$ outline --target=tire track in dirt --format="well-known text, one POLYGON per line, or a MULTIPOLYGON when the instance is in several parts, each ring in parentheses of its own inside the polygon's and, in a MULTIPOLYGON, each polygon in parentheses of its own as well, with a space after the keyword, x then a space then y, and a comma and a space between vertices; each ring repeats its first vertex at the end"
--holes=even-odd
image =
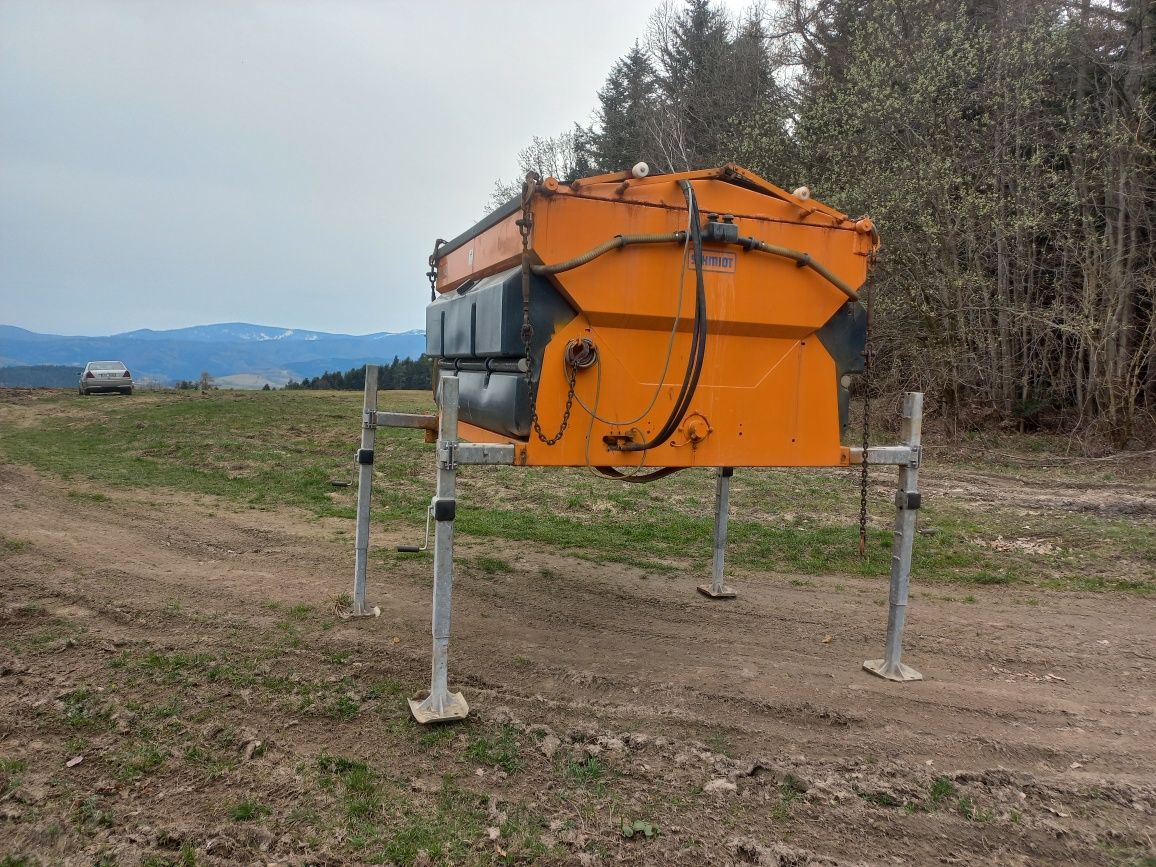
MULTIPOLYGON (((716 604, 696 597, 691 575, 639 577, 643 571, 619 564, 593 564, 543 548, 464 540, 455 600, 451 677, 465 688, 479 720, 551 726, 569 750, 634 729, 673 741, 669 747, 644 749, 649 772, 629 764, 622 773, 643 791, 679 793, 732 773, 738 792, 701 812, 702 828, 722 827, 737 804, 764 816, 788 772, 810 787, 795 828, 809 848, 840 860, 939 857, 938 838, 960 863, 1107 862, 1102 855, 1112 832, 1129 846, 1151 822, 1156 761, 1153 678, 1152 600, 1049 592, 1034 606, 1015 603, 1024 593, 976 587, 974 606, 935 600, 936 588, 918 587, 912 605, 907 658, 929 677, 923 684, 888 685, 858 670, 860 659, 880 653, 885 616, 883 582, 843 577, 844 593, 823 577, 797 588, 781 576, 740 575, 738 604, 716 604), (947 774, 964 793, 1024 816, 1020 825, 897 814, 887 800, 922 798, 935 775, 947 774), (487 580, 468 561, 483 550, 513 561, 515 572, 487 580), (727 740, 738 762, 760 761, 778 770, 747 775, 704 741, 727 740), (1072 801, 1086 802, 1087 816, 1073 815, 1072 801), (1032 681, 1050 672, 1064 681, 1032 681)), ((106 490, 107 503, 67 497, 66 486, 18 468, 0 469, 6 535, 30 542, 30 551, 0 562, 5 604, 41 601, 52 615, 86 623, 91 634, 74 650, 99 653, 92 643, 115 639, 187 652, 225 648, 238 636, 273 629, 298 602, 321 609, 350 583, 352 542, 333 539, 349 522, 322 522, 298 512, 241 510, 209 498, 106 490)), ((320 639, 325 644, 286 655, 302 664, 336 648, 357 652, 370 679, 387 673, 417 690, 428 674, 429 561, 383 559, 371 557, 370 597, 384 606, 380 619, 337 625, 320 639)), ((718 863, 763 857, 769 818, 709 837, 718 863)), ((284 732, 286 745, 301 737, 338 748, 349 735, 307 723, 300 736, 284 732)), ((703 863, 673 847, 664 863, 703 863)), ((229 798, 225 784, 208 790, 209 797, 229 798)), ((66 667, 55 675, 62 684, 74 677, 66 667)))

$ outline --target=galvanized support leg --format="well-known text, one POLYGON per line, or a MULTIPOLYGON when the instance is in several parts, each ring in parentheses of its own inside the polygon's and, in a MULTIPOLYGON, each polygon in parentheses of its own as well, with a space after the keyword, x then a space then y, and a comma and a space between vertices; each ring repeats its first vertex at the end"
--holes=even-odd
POLYGON ((733 467, 721 467, 718 471, 716 482, 716 509, 713 542, 714 546, 712 572, 712 583, 708 585, 704 584, 697 587, 699 592, 711 598, 734 598, 738 595, 733 588, 725 584, 724 575, 724 568, 729 512, 729 498, 730 482, 733 475, 733 467))
POLYGON ((468 715, 469 707, 462 694, 448 692, 448 651, 450 635, 453 570, 453 539, 456 508, 456 462, 455 453, 458 443, 458 377, 442 375, 439 399, 441 415, 437 448, 438 469, 436 494, 431 505, 435 523, 432 623, 433 647, 431 685, 429 695, 423 701, 409 700, 409 706, 416 720, 421 724, 462 719, 468 715))
POLYGON ((907 393, 904 400, 903 417, 903 443, 911 448, 911 457, 908 464, 900 466, 896 499, 896 514, 893 543, 885 658, 865 661, 862 668, 883 678, 894 681, 923 680, 922 674, 901 662, 902 646, 917 512, 921 504, 918 486, 918 478, 921 455, 921 430, 923 393, 907 393))
POLYGON ((356 532, 355 539, 356 555, 353 593, 350 615, 355 616, 368 616, 375 613, 366 607, 365 596, 370 524, 370 518, 376 425, 374 421, 377 404, 378 382, 378 366, 366 364, 365 377, 361 445, 356 457, 359 469, 356 515, 356 532))

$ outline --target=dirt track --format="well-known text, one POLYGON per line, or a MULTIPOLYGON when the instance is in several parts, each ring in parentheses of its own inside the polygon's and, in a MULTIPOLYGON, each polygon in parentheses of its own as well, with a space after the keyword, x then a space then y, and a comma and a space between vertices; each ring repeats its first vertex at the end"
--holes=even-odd
MULTIPOLYGON (((68 730, 52 724, 53 700, 78 687, 106 685, 123 700, 161 702, 174 687, 120 685, 108 661, 117 650, 242 653, 275 635, 282 609, 303 603, 325 613, 350 581, 352 545, 333 534, 347 522, 321 523, 301 513, 242 511, 207 498, 111 491, 98 504, 24 468, 0 467, 0 519, 6 536, 29 544, 0 558, 0 629, 12 653, 0 648, 0 757, 23 760, 28 768, 0 802, 0 848, 58 862, 89 864, 103 851, 128 865, 184 841, 203 863, 342 863, 340 834, 309 836, 285 816, 314 796, 298 769, 324 751, 373 757, 423 796, 422 778, 464 772, 469 788, 490 796, 490 813, 504 804, 533 804, 542 815, 550 862, 833 864, 859 863, 1140 864, 1156 854, 1156 601, 1119 594, 1028 593, 979 587, 970 605, 948 587, 914 588, 904 659, 926 675, 924 683, 889 684, 860 671, 861 661, 881 654, 887 589, 880 581, 853 578, 796 580, 773 574, 738 574, 739 600, 715 603, 692 592, 698 576, 657 577, 623 566, 595 565, 535 548, 464 542, 461 555, 499 554, 516 569, 491 577, 465 566, 456 581, 451 675, 470 700, 478 726, 513 725, 525 738, 523 770, 508 776, 449 751, 401 750, 370 704, 348 722, 288 712, 260 690, 185 691, 192 733, 206 717, 256 732, 271 748, 211 782, 183 772, 172 758, 161 772, 122 786, 110 780, 100 757, 115 752, 122 730, 92 736, 82 764, 66 769, 68 730), (613 775, 609 795, 575 800, 536 741, 561 741, 558 755, 596 755, 613 775), (219 805, 237 791, 254 792, 273 808, 260 833, 224 820, 219 805), (65 821, 70 809, 92 792, 118 817, 109 827, 83 832, 65 821), (644 818, 662 829, 652 841, 623 838, 622 818, 644 818), (39 645, 33 637, 53 620, 75 624, 69 638, 39 645), (941 803, 928 800, 938 776, 950 778, 954 793, 941 803)), ((306 643, 269 664, 319 672, 324 654, 349 652, 342 671, 366 682, 388 675, 416 692, 428 679, 428 561, 373 558, 369 592, 382 617, 333 625, 328 613, 307 625, 306 643)), ((467 861, 493 858, 503 843, 477 840, 467 861)), ((399 542, 378 532, 377 546, 399 542)))

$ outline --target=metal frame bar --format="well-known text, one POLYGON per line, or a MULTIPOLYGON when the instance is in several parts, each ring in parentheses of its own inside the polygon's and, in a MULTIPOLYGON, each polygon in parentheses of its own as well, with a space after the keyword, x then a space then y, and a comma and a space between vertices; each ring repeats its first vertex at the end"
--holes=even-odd
POLYGON ((699 585, 697 591, 710 598, 723 599, 736 598, 737 592, 725 583, 724 573, 725 551, 728 531, 730 482, 733 475, 733 467, 719 467, 716 479, 715 516, 713 542, 712 583, 699 585))
POLYGON ((433 601, 432 606, 432 659, 430 692, 424 700, 409 700, 409 706, 415 719, 423 724, 463 719, 468 715, 469 707, 461 693, 450 693, 448 689, 448 653, 451 625, 451 610, 453 575, 453 542, 456 511, 456 489, 457 461, 454 456, 461 448, 458 443, 459 385, 458 376, 440 377, 439 391, 440 421, 439 426, 437 488, 431 504, 435 520, 433 601))
POLYGON ((436 432, 438 425, 438 418, 434 415, 414 414, 378 411, 370 412, 371 423, 376 426, 423 429, 436 432))
MULTIPOLYGON (((913 446, 906 445, 869 447, 868 452, 869 465, 887 465, 906 466, 914 462, 917 466, 921 458, 921 446, 917 445, 913 446)), ((852 465, 862 464, 862 449, 858 447, 851 447, 849 462, 852 465)))
POLYGON ((373 463, 375 443, 378 389, 378 365, 366 364, 365 376, 361 441, 358 456, 359 473, 357 494, 355 547, 356 552, 352 600, 350 615, 356 617, 369 616, 375 613, 366 606, 365 598, 370 526, 371 497, 374 468, 373 463))
POLYGON ((901 662, 903 635, 905 624, 913 546, 919 502, 918 482, 921 436, 923 393, 910 392, 905 395, 902 426, 903 441, 910 453, 909 462, 899 465, 889 596, 889 610, 884 659, 865 660, 862 668, 880 677, 897 682, 923 680, 923 674, 901 662))

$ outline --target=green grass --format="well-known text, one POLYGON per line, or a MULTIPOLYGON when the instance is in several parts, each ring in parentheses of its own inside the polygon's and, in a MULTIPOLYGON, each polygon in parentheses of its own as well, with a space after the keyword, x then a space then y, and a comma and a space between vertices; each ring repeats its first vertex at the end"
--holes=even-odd
POLYGON ((12 554, 16 553, 20 553, 28 549, 31 545, 27 541, 8 537, 0 535, 0 554, 8 553, 12 554))
POLYGON ((348 694, 343 693, 336 696, 326 703, 324 710, 327 715, 342 721, 349 721, 355 718, 360 712, 360 703, 348 694))
POLYGON ((475 761, 483 765, 500 767, 508 773, 515 773, 523 767, 517 735, 517 729, 509 725, 504 725, 497 736, 493 738, 477 735, 472 737, 467 748, 467 755, 475 761))
POLYGON ((436 748, 455 739, 458 733, 455 726, 448 725, 436 725, 422 731, 418 736, 418 744, 424 748, 429 749, 436 748))
POLYGON ((70 818, 75 826, 81 831, 90 833, 100 828, 112 828, 116 824, 114 814, 100 803, 100 799, 95 795, 91 795, 84 799, 76 801, 73 806, 70 818))
POLYGON ((869 803, 879 806, 890 808, 895 808, 903 806, 902 802, 889 793, 885 792, 868 791, 859 793, 860 798, 869 803))
POLYGON ((981 808, 968 797, 961 797, 957 803, 957 812, 966 819, 984 823, 993 821, 994 815, 991 810, 981 808))
MULTIPOLYGON (((218 496, 237 508, 299 507, 318 517, 353 517, 354 490, 332 488, 328 479, 349 476, 360 413, 359 392, 221 392, 208 394, 156 393, 141 401, 82 403, 68 394, 41 399, 59 404, 69 421, 47 414, 42 424, 10 428, 0 435, 0 456, 64 478, 131 490, 167 489, 218 496)), ((710 556, 712 524, 712 484, 708 471, 687 471, 653 485, 620 485, 591 479, 585 470, 501 467, 476 469, 459 478, 458 529, 462 536, 539 544, 596 562, 619 562, 653 573, 673 573, 710 556)), ((915 582, 956 582, 976 585, 1148 593, 1156 591, 1156 524, 1118 516, 1043 510, 1026 530, 1024 511, 1013 506, 926 496, 919 523, 937 531, 917 539, 912 569, 915 582), (1051 539, 1057 546, 1052 554, 992 549, 985 541, 1025 538, 1051 539)), ((872 493, 867 558, 858 558, 856 476, 849 471, 745 470, 734 476, 728 559, 733 567, 808 575, 840 574, 886 577, 890 564, 892 506, 889 497, 872 493)), ((384 476, 375 487, 374 521, 418 533, 434 482, 433 448, 412 431, 381 428, 377 436, 377 470, 384 476)), ((382 409, 428 412, 430 396, 423 392, 383 392, 382 409)), ((514 571, 509 561, 487 554, 470 561, 483 576, 496 576, 514 571)), ((1023 437, 1000 448, 1028 451, 1058 447, 1051 439, 1023 437)), ((316 612, 303 605, 286 611, 287 627, 313 620, 316 612)), ((21 541, 4 539, 0 553, 23 550, 21 541)), ((286 628, 284 646, 300 646, 300 634, 286 628)), ((90 498, 106 495, 73 489, 72 496, 90 498)), ((928 472, 952 472, 929 461, 928 472)))
POLYGON ((167 753, 158 743, 147 739, 143 739, 131 743, 104 758, 113 767, 116 778, 122 782, 133 782, 149 775, 164 765, 167 753))
POLYGON ((956 795, 956 788, 953 782, 948 778, 943 776, 939 776, 934 779, 930 785, 927 801, 933 807, 937 807, 956 795))
POLYGON ((360 862, 412 865, 425 853, 434 863, 459 863, 467 857, 474 843, 484 832, 486 796, 460 788, 448 776, 431 804, 416 801, 384 774, 363 761, 323 753, 316 761, 321 787, 336 794, 347 846, 357 854, 360 862))
POLYGON ((779 796, 777 802, 772 805, 771 812, 772 819, 778 822, 784 822, 790 819, 792 806, 804 789, 801 783, 792 776, 788 775, 787 779, 779 786, 779 796))
POLYGON ((9 794, 17 789, 21 781, 21 775, 27 767, 25 760, 0 757, 0 799, 4 798, 9 794))
POLYGON ((604 782, 606 771, 598 758, 594 756, 589 756, 583 760, 576 760, 572 758, 567 758, 561 761, 561 775, 568 783, 581 787, 589 787, 600 788, 604 782))
POLYGON ((69 727, 77 729, 89 729, 106 728, 110 724, 111 710, 94 691, 87 689, 76 689, 61 697, 64 721, 69 727))
MULTIPOLYGON (((195 850, 191 843, 184 843, 176 859, 155 855, 144 858, 140 863, 141 867, 196 867, 195 850)), ((115 860, 109 863, 115 864, 115 860)))
POLYGON ((270 814, 269 808, 250 798, 247 798, 228 808, 226 812, 229 818, 238 822, 254 821, 270 814))
POLYGON ((213 749, 193 745, 188 747, 183 754, 184 761, 201 772, 206 780, 210 781, 218 779, 236 768, 238 763, 233 751, 213 749))
POLYGON ((515 572, 514 567, 508 562, 500 558, 488 556, 478 556, 473 559, 473 564, 484 573, 492 575, 515 572))

